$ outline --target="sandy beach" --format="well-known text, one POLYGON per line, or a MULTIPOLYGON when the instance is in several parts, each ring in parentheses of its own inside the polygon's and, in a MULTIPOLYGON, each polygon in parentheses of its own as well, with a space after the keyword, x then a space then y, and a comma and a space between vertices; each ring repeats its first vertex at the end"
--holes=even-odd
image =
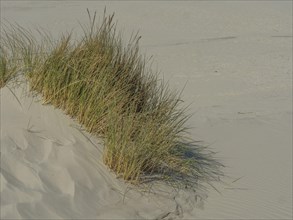
POLYGON ((103 142, 85 131, 76 121, 51 105, 44 105, 40 97, 29 93, 26 83, 15 84, 11 83, 1 89, 1 219, 292 219, 292 2, 288 1, 211 1, 207 2, 197 1, 125 1, 121 2, 85 1, 1 1, 1 21, 16 22, 26 28, 40 27, 51 32, 54 37, 58 37, 62 32, 73 31, 78 35, 82 32, 78 22, 88 23, 87 8, 101 17, 106 6, 108 13, 115 12, 115 18, 118 22, 118 27, 126 40, 134 32, 138 31, 142 37, 140 44, 141 52, 153 57, 153 68, 159 70, 161 78, 168 82, 171 88, 180 91, 184 88, 182 98, 186 104, 191 104, 188 111, 193 114, 188 123, 192 137, 217 152, 217 158, 225 165, 223 182, 215 185, 219 192, 210 187, 208 192, 178 190, 163 184, 157 184, 149 188, 138 189, 118 178, 102 162, 103 142))

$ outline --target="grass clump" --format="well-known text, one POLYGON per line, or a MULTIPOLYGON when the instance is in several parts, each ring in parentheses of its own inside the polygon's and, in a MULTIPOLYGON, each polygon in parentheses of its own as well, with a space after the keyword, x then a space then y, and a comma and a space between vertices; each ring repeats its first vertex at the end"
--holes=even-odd
MULTIPOLYGON (((103 161, 106 165, 118 175, 133 183, 139 183, 151 179, 157 179, 183 182, 191 185, 202 180, 207 181, 216 180, 221 173, 219 169, 221 165, 202 147, 195 145, 193 141, 189 140, 185 123, 189 116, 185 115, 185 111, 180 105, 180 97, 169 89, 167 85, 157 79, 157 75, 146 65, 147 59, 139 54, 139 41, 140 37, 135 34, 124 47, 121 36, 116 30, 116 25, 113 21, 113 16, 104 16, 101 25, 96 25, 95 21, 96 13, 92 19, 89 13, 90 21, 90 26, 83 26, 84 34, 80 40, 73 40, 72 34, 63 35, 58 41, 51 41, 47 34, 42 34, 43 38, 38 44, 32 33, 14 26, 3 33, 5 47, 17 52, 11 54, 12 59, 20 59, 22 72, 29 82, 32 90, 41 94, 45 103, 49 103, 64 110, 69 115, 75 118, 90 132, 104 139, 103 161)), ((6 65, 6 56, 2 65, 6 65)))
POLYGON ((16 75, 17 71, 17 65, 15 65, 15 61, 10 60, 9 57, 8 53, 4 48, 0 47, 0 88, 4 87, 9 80, 10 80, 16 75))

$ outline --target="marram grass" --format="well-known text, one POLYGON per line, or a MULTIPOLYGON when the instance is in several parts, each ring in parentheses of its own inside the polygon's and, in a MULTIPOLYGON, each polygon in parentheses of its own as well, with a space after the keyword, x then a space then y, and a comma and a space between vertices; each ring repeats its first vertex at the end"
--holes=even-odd
POLYGON ((189 116, 182 107, 179 95, 169 89, 167 85, 157 79, 158 74, 153 72, 147 65, 147 59, 139 53, 139 36, 133 36, 125 46, 113 20, 113 15, 108 17, 104 15, 102 23, 97 25, 94 18, 90 18, 90 26, 83 26, 84 34, 80 40, 73 40, 71 34, 63 35, 58 41, 53 41, 49 35, 38 30, 39 39, 37 40, 33 31, 29 31, 17 25, 4 25, 1 35, 0 86, 3 87, 17 72, 21 72, 27 79, 32 90, 41 94, 45 103, 49 103, 63 110, 78 121, 90 132, 104 139, 103 159, 105 164, 119 176, 135 184, 151 180, 159 180, 174 181, 185 184, 190 185, 217 180, 222 174, 220 170, 221 165, 206 148, 197 145, 189 138, 185 123, 189 116))
POLYGON ((17 71, 17 66, 16 62, 18 61, 13 61, 9 59, 9 56, 7 51, 1 46, 0 49, 0 88, 4 87, 9 80, 10 80, 16 75, 17 71))

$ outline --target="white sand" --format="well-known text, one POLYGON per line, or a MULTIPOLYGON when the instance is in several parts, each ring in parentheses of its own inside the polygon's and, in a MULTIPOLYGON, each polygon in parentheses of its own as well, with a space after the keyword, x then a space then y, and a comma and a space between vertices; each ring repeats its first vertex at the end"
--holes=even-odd
POLYGON ((145 218, 224 219, 292 219, 292 2, 196 2, 110 2, 76 1, 68 2, 36 1, 30 2, 18 1, 8 2, 1 2, 1 18, 17 22, 26 27, 40 26, 52 31, 57 36, 61 31, 74 29, 80 31, 76 21, 87 22, 86 9, 95 10, 101 15, 106 4, 109 12, 115 11, 119 29, 123 27, 126 36, 139 29, 142 36, 141 46, 146 53, 154 56, 155 65, 173 88, 182 89, 187 81, 182 97, 188 103, 192 102, 190 111, 196 113, 189 122, 195 139, 202 140, 214 150, 218 152, 218 156, 227 167, 225 171, 228 176, 225 180, 226 184, 217 184, 221 194, 211 190, 204 202, 195 193, 185 192, 172 192, 170 188, 163 186, 153 187, 157 194, 142 195, 119 180, 101 162, 102 143, 85 132, 81 133, 74 121, 52 106, 45 106, 24 95, 21 89, 13 90, 22 104, 21 105, 7 87, 1 89, 1 218, 46 218, 141 219, 145 218))

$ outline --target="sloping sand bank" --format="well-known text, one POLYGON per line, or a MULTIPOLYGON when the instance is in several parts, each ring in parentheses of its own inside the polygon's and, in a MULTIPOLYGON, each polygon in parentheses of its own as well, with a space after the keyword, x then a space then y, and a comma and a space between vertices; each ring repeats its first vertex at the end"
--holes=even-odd
POLYGON ((101 162, 102 145, 99 141, 80 129, 78 125, 59 110, 35 101, 19 88, 15 90, 10 87, 1 89, 1 218, 47 218, 142 219, 146 218, 223 219, 292 219, 292 2, 229 2, 98 2, 86 1, 82 2, 20 1, 10 2, 1 2, 1 18, 17 22, 26 27, 40 26, 52 31, 57 36, 61 31, 73 29, 80 32, 77 21, 87 23, 86 7, 102 15, 105 4, 109 12, 115 11, 120 27, 124 28, 126 36, 139 29, 142 36, 141 47, 150 55, 154 55, 155 64, 173 87, 179 90, 186 84, 182 97, 188 103, 192 102, 190 112, 196 112, 189 122, 195 139, 202 140, 218 152, 218 156, 227 167, 225 171, 228 176, 223 184, 217 186, 221 194, 211 190, 207 199, 205 194, 181 191, 177 192, 166 186, 156 186, 152 189, 155 193, 144 195, 133 189, 115 177, 101 162))
POLYGON ((102 144, 81 129, 79 125, 59 110, 52 107, 42 105, 39 97, 28 96, 27 84, 21 84, 14 90, 13 85, 9 85, 1 90, 1 126, 2 130, 1 139, 1 218, 24 218, 51 219, 60 218, 81 219, 88 218, 97 219, 114 218, 131 219, 154 218, 165 216, 183 216, 183 209, 190 212, 196 204, 200 205, 204 195, 187 192, 179 192, 172 188, 158 185, 151 188, 145 188, 139 189, 126 184, 122 180, 116 179, 114 174, 109 171, 102 162, 101 153, 103 149, 102 144))

